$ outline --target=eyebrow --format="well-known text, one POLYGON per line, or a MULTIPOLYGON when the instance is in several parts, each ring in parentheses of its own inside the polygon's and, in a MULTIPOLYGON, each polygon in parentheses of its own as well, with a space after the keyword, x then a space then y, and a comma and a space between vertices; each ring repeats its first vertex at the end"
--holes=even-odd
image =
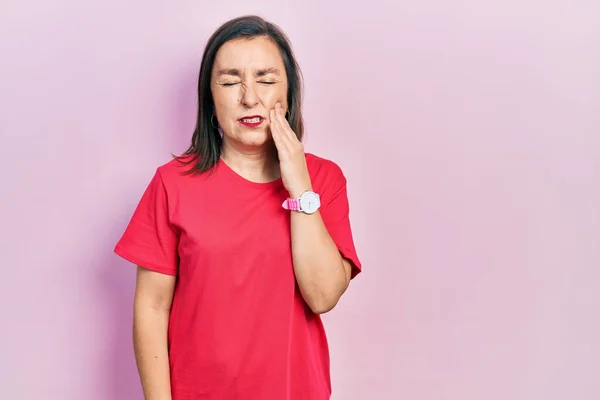
MULTIPOLYGON (((258 77, 264 76, 270 74, 279 74, 280 70, 274 67, 269 67, 271 68, 266 68, 257 70, 254 74, 257 78, 258 77)), ((226 69, 228 68, 224 69, 220 69, 217 74, 220 75, 241 76, 241 71, 238 69, 234 68, 226 69)))

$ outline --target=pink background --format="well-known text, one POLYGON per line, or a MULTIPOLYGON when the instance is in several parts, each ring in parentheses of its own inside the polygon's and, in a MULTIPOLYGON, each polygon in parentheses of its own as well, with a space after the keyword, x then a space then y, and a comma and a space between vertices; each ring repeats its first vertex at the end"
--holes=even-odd
POLYGON ((600 4, 597 0, 532 1, 414 1, 322 2, 230 1, 217 6, 215 1, 3 0, 0 4, 0 192, 0 266, 0 399, 112 400, 141 398, 131 346, 131 307, 135 268, 111 253, 155 167, 187 146, 195 118, 195 87, 201 50, 209 34, 227 18, 254 11, 274 20, 290 34, 306 78, 307 150, 338 161, 349 179, 353 229, 365 269, 338 306, 325 320, 331 344, 334 400, 504 400, 508 399, 583 400, 600 399, 600 4))

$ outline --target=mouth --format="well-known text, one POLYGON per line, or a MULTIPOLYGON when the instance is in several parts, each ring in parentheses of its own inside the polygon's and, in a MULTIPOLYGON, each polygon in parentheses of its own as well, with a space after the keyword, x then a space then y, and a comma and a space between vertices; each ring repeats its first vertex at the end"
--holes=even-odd
POLYGON ((247 116, 243 117, 238 120, 242 125, 249 127, 257 127, 261 125, 265 119, 261 116, 257 115, 252 115, 254 116, 247 116))

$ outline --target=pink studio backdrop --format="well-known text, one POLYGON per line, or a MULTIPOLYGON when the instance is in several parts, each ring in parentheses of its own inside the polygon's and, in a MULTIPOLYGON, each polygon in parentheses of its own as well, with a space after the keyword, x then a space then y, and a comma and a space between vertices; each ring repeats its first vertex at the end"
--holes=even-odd
POLYGON ((155 167, 186 147, 194 124, 196 75, 203 44, 216 26, 231 17, 254 11, 279 23, 290 35, 306 78, 307 150, 338 161, 349 178, 352 222, 364 269, 338 307, 324 319, 331 341, 334 400, 507 400, 590 400, 600 398, 600 4, 596 1, 422 1, 316 2, 246 1, 222 3, 194 1, 5 0, 0 3, 0 191, 0 324, 0 398, 22 400, 99 400, 142 399, 131 347, 131 307, 135 268, 111 253, 155 167))

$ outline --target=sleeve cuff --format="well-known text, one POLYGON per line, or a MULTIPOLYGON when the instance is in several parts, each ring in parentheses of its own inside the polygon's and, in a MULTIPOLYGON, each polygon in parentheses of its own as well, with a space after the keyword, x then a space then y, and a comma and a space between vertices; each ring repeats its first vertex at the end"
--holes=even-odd
POLYGON ((156 272, 168 275, 175 276, 177 275, 177 271, 175 269, 162 265, 157 264, 151 261, 146 260, 142 258, 131 253, 124 248, 120 245, 117 245, 114 249, 115 254, 132 263, 143 268, 156 272))

